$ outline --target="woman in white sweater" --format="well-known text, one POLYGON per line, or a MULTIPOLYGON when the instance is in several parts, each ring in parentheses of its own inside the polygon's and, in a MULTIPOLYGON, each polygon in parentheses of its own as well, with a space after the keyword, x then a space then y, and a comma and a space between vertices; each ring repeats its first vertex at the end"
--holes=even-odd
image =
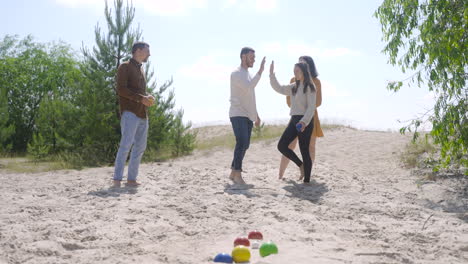
POLYGON ((304 183, 309 183, 312 167, 312 162, 309 148, 311 136, 313 129, 313 122, 312 122, 316 107, 316 90, 308 69, 308 65, 304 62, 296 63, 294 69, 294 73, 296 82, 288 85, 280 85, 278 82, 274 73, 274 62, 272 62, 270 68, 270 83, 274 90, 281 94, 291 96, 290 120, 278 143, 278 150, 285 156, 296 164, 300 168, 301 176, 304 179, 304 183), (303 162, 297 156, 288 146, 298 136, 300 150, 303 162))

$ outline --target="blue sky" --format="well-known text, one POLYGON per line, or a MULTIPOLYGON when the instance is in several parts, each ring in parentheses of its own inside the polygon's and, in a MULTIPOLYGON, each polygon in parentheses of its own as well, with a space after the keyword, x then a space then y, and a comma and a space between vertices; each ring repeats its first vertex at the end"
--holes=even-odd
MULTIPOLYGON (((396 130, 403 125, 397 120, 409 120, 431 108, 434 102, 432 94, 425 88, 405 87, 397 94, 386 90, 386 81, 403 79, 408 76, 387 63, 387 57, 380 52, 384 46, 379 21, 372 15, 382 1, 372 0, 351 1, 347 0, 320 1, 316 0, 132 0, 136 8, 135 26, 139 23, 145 41, 150 42, 152 55, 150 60, 155 70, 157 81, 161 83, 173 77, 177 108, 184 108, 186 120, 198 125, 228 123, 229 97, 229 74, 240 62, 239 53, 242 46, 252 46, 256 51, 257 61, 250 73, 256 74, 262 57, 267 56, 267 67, 256 89, 258 111, 262 119, 268 123, 287 122, 289 110, 283 96, 275 92, 269 84, 268 69, 271 60, 275 60, 276 72, 279 82, 287 83, 293 74, 293 66, 300 55, 311 55, 315 60, 323 86, 323 103, 319 110, 319 116, 324 122, 345 124, 364 129, 396 130)), ((31 33, 39 42, 63 41, 79 52, 82 45, 89 47, 94 46, 94 28, 98 22, 104 29, 104 0, 0 0, 3 12, 0 18, 0 36, 16 34, 23 37, 31 33)))

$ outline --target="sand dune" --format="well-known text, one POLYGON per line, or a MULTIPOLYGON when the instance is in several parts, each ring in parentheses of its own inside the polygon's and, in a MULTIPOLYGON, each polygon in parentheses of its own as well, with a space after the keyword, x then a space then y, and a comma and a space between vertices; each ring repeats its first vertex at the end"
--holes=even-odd
POLYGON ((221 149, 194 153, 190 156, 168 162, 142 164, 139 180, 144 184, 138 188, 110 189, 109 184, 113 168, 98 168, 79 171, 59 171, 36 174, 0 174, 0 263, 212 263, 212 258, 219 252, 231 252, 234 238, 255 229, 262 231, 266 240, 273 240, 279 246, 279 254, 263 258, 253 249, 251 263, 468 263, 468 224, 467 179, 445 179, 420 185, 416 184, 420 178, 401 166, 398 156, 410 138, 396 133, 371 132, 342 128, 326 131, 326 137, 319 140, 316 165, 313 170, 313 186, 303 186, 295 181, 299 170, 290 165, 286 173, 287 181, 277 181, 279 157, 276 147, 277 139, 251 145, 245 160, 245 179, 250 185, 246 188, 230 185, 227 176, 233 150, 221 149))

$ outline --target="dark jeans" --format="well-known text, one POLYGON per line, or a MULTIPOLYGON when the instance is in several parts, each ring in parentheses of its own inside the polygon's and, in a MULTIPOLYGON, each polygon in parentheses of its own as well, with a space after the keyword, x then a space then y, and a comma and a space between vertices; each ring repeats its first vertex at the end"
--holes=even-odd
POLYGON ((313 121, 307 126, 303 132, 297 132, 296 125, 300 120, 304 116, 300 115, 292 115, 288 125, 281 137, 278 144, 278 150, 285 156, 292 161, 299 167, 304 164, 304 182, 310 182, 310 178, 312 167, 312 163, 309 148, 312 133, 313 129, 313 121), (298 158, 294 151, 289 148, 289 145, 297 136, 299 140, 299 144, 301 155, 302 153, 303 162, 298 158))
POLYGON ((234 157, 231 166, 231 168, 238 171, 242 171, 242 162, 245 155, 246 151, 249 147, 251 134, 253 125, 252 121, 246 117, 231 117, 230 119, 236 140, 236 144, 234 152, 234 157))

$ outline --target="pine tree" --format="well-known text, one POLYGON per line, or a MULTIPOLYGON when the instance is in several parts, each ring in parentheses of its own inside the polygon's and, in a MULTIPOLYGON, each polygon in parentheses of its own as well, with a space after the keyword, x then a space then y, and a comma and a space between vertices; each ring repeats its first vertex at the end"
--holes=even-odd
MULTIPOLYGON (((102 32, 98 24, 95 29, 96 45, 91 52, 87 48, 82 49, 85 59, 82 69, 88 80, 83 86, 82 100, 84 104, 82 108, 86 110, 83 118, 86 129, 85 152, 101 159, 105 162, 110 163, 114 160, 120 138, 120 125, 117 117, 119 112, 115 78, 117 70, 121 62, 130 59, 132 46, 134 42, 141 40, 142 32, 138 27, 133 30, 132 26, 135 15, 135 8, 127 4, 125 8, 122 0, 114 0, 113 9, 109 8, 107 0, 105 6, 105 14, 107 25, 107 33, 102 32)), ((174 91, 167 91, 172 84, 172 80, 165 83, 158 88, 154 79, 154 73, 151 68, 149 61, 145 66, 145 73, 148 84, 147 91, 156 98, 155 105, 149 108, 150 125, 148 139, 148 147, 157 150, 164 144, 170 144, 170 128, 176 118, 173 110, 174 106, 174 91), (165 92, 169 92, 168 96, 164 97, 165 92)))

